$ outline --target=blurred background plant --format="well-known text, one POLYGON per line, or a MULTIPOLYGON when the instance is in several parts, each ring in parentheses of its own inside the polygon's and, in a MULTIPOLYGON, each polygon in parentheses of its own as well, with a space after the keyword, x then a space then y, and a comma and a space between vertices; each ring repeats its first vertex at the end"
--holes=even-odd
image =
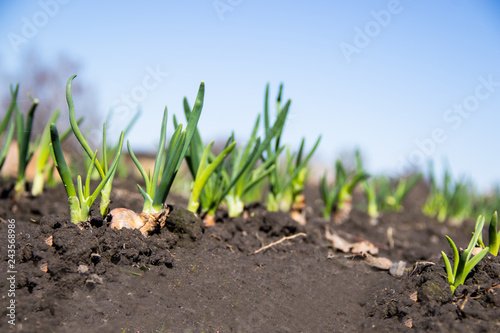
MULTIPOLYGON (((62 53, 55 59, 48 61, 39 56, 36 48, 21 54, 21 60, 25 65, 21 68, 14 68, 9 72, 4 73, 4 79, 14 82, 20 82, 17 104, 21 110, 27 110, 31 105, 30 99, 25 97, 29 95, 36 96, 41 102, 37 109, 36 115, 32 127, 32 135, 35 137, 42 134, 54 110, 67 110, 65 94, 65 87, 68 77, 75 73, 83 72, 82 64, 62 53)), ((85 122, 92 125, 95 130, 95 124, 103 124, 97 108, 97 91, 82 77, 78 85, 74 87, 72 93, 79 101, 79 112, 85 116, 85 122)), ((81 151, 75 139, 69 139, 67 145, 62 146, 67 150, 74 149, 76 153, 81 151)), ((8 105, 11 97, 3 92, 0 96, 0 105, 8 105)), ((63 117, 59 120, 62 128, 69 128, 69 122, 67 118, 63 117)), ((92 145, 99 145, 100 141, 92 142, 92 145)), ((5 108, 0 109, 0 114, 4 113, 5 108)))
POLYGON ((247 142, 245 146, 237 147, 228 161, 228 167, 230 178, 235 180, 235 184, 229 190, 224 198, 228 208, 228 213, 230 217, 235 217, 240 216, 243 212, 245 203, 244 198, 247 192, 264 180, 275 170, 277 161, 283 149, 277 141, 275 148, 270 148, 272 140, 281 135, 288 113, 291 101, 288 100, 277 116, 274 124, 270 127, 269 122, 265 125, 266 129, 263 139, 257 136, 257 133, 260 121, 260 114, 257 118, 250 138, 247 142), (262 154, 267 151, 266 157, 262 154), (260 164, 257 162, 262 159, 260 164))
MULTIPOLYGON (((40 195, 43 191, 46 180, 49 184, 49 186, 53 186, 58 178, 54 178, 54 171, 55 165, 51 158, 49 161, 50 151, 52 148, 51 144, 50 129, 51 124, 55 124, 60 115, 60 111, 56 109, 49 119, 41 137, 36 156, 36 167, 32 185, 31 194, 34 196, 40 195)), ((72 133, 72 129, 69 128, 63 132, 60 137, 60 142, 63 143, 72 133)), ((78 119, 77 124, 79 124, 83 121, 83 117, 78 119)))
MULTIPOLYGON (((212 225, 216 222, 212 218, 214 211, 218 206, 223 197, 217 193, 222 193, 221 188, 215 189, 214 184, 222 175, 222 164, 227 156, 232 152, 235 147, 236 143, 230 138, 220 154, 216 157, 212 152, 213 140, 205 147, 198 129, 196 128, 188 150, 186 153, 185 159, 192 177, 192 181, 188 191, 185 193, 189 193, 188 210, 203 217, 210 211, 210 221, 205 220, 207 225, 212 225)), ((190 107, 186 97, 183 101, 185 116, 188 120, 193 112, 190 107)), ((174 127, 177 129, 179 125, 174 114, 174 127)))
MULTIPOLYGON (((306 203, 303 193, 307 179, 308 165, 309 161, 316 150, 321 139, 321 135, 319 136, 310 152, 305 155, 305 138, 302 138, 300 146, 297 152, 290 152, 289 145, 282 144, 282 134, 284 129, 284 125, 275 137, 271 139, 266 149, 267 158, 272 157, 276 160, 274 169, 268 174, 268 190, 266 200, 266 208, 270 211, 278 211, 289 212, 294 219, 301 224, 305 224, 304 208, 306 203), (286 159, 279 159, 281 151, 286 148, 286 159)), ((270 131, 269 96, 269 84, 266 86, 264 108, 264 133, 267 135, 270 131)), ((283 84, 280 84, 279 91, 276 100, 276 117, 285 111, 285 107, 281 107, 283 84)))
MULTIPOLYGON (((40 137, 38 136, 32 143, 31 137, 34 114, 39 102, 37 99, 30 97, 32 104, 26 116, 26 123, 24 116, 20 111, 16 101, 14 107, 16 122, 16 129, 18 149, 18 169, 15 187, 14 188, 14 200, 16 201, 25 195, 27 189, 26 171, 27 166, 30 161, 39 142, 40 137)), ((18 94, 17 93, 18 86, 17 85, 15 91, 11 89, 11 93, 13 97, 18 94)))
POLYGON ((333 221, 337 223, 345 222, 348 219, 352 209, 352 194, 357 185, 369 178, 368 174, 358 166, 351 171, 347 172, 341 160, 337 159, 335 166, 335 179, 330 185, 327 180, 327 176, 326 171, 322 178, 319 185, 320 194, 324 204, 323 213, 323 218, 330 220, 332 212, 334 212, 333 221))
POLYGON ((8 108, 5 115, 2 120, 0 124, 0 137, 7 128, 7 132, 5 134, 3 143, 1 147, 0 154, 0 170, 1 170, 5 161, 14 133, 16 121, 16 118, 12 116, 14 110, 16 106, 17 97, 18 93, 18 84, 13 91, 11 86, 11 100, 8 108))
MULTIPOLYGON (((31 139, 40 137, 49 124, 54 110, 67 110, 64 87, 68 77, 75 72, 82 71, 83 65, 64 54, 47 61, 39 55, 35 48, 30 48, 28 52, 20 53, 20 58, 25 65, 21 67, 9 67, 9 71, 2 71, 2 79, 14 82, 23 82, 19 86, 16 99, 19 110, 28 110, 32 104, 29 96, 36 96, 40 103, 36 109, 36 114, 32 121, 31 139)), ((96 107, 97 103, 96 92, 91 84, 87 84, 84 78, 73 90, 73 94, 80 100, 78 111, 85 115, 85 124, 92 124, 92 131, 96 130, 95 125, 102 122, 96 107)), ((75 168, 77 173, 87 172, 85 166, 81 161, 86 155, 82 155, 81 146, 71 134, 62 144, 63 149, 67 157, 70 168, 75 168)), ((3 177, 17 177, 19 169, 19 151, 16 135, 8 148, 5 144, 7 140, 3 139, 6 156, 1 170, 3 177)), ((29 181, 34 180, 36 174, 40 172, 38 162, 39 149, 35 149, 33 157, 25 169, 25 178, 29 181)), ((11 94, 6 94, 6 90, 0 89, 0 117, 5 117, 11 103, 11 94)), ((53 172, 46 174, 47 185, 54 184, 60 180, 58 174, 53 172)), ((57 122, 58 128, 70 128, 68 117, 58 117, 57 122)), ((95 146, 100 144, 100 136, 89 135, 90 145, 95 146)), ((34 192, 38 191, 39 185, 38 181, 34 192)), ((40 143, 39 148, 43 148, 44 144, 40 143)), ((62 133, 61 140, 66 136, 62 133)))
POLYGON ((390 212, 388 211, 401 212, 403 209, 403 202, 411 190, 412 190, 422 177, 421 173, 396 179, 391 179, 387 176, 383 175, 379 176, 373 176, 369 179, 362 182, 361 187, 366 196, 367 204, 366 212, 374 219, 378 218, 381 212, 390 212))
MULTIPOLYGON (((207 226, 213 226, 215 223, 215 213, 224 199, 225 195, 234 184, 236 180, 229 180, 227 172, 223 165, 224 161, 228 154, 234 150, 235 144, 233 136, 229 138, 218 157, 216 157, 212 152, 212 143, 205 147, 199 131, 197 127, 185 156, 186 164, 192 179, 188 182, 185 178, 179 182, 184 185, 185 190, 184 193, 189 193, 188 210, 199 215, 207 226), (209 163, 211 165, 207 173, 201 176, 209 163), (214 162, 218 158, 218 161, 214 162)), ((193 111, 190 106, 186 96, 183 100, 184 113, 186 120, 190 118, 193 111)), ((175 114, 173 117, 174 128, 178 128, 179 124, 175 114)))
POLYGON ((463 179, 457 181, 452 178, 451 173, 448 168, 445 170, 442 184, 438 184, 435 176, 432 161, 429 166, 429 179, 430 193, 422 209, 422 211, 425 215, 436 218, 439 222, 443 222, 448 219, 454 223, 462 223, 464 219, 471 217, 473 214, 473 200, 474 195, 471 182, 463 179))

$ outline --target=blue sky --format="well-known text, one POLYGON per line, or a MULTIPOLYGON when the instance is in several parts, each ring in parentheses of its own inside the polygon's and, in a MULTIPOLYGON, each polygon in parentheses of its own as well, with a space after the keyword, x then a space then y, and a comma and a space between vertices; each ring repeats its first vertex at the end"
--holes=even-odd
MULTIPOLYGON (((22 69, 22 53, 34 49, 48 62, 63 53, 85 65, 73 84, 81 80, 94 84, 100 112, 105 116, 112 105, 120 110, 114 118, 114 129, 122 129, 134 113, 139 103, 144 113, 129 136, 132 145, 138 149, 153 149, 157 143, 162 113, 165 105, 182 119, 182 97, 194 101, 200 81, 206 82, 205 106, 200 121, 200 130, 205 140, 225 139, 234 129, 240 142, 247 138, 257 115, 262 112, 265 85, 269 82, 274 100, 280 82, 284 82, 284 97, 292 99, 291 113, 285 129, 284 141, 297 148, 303 135, 310 147, 319 134, 323 136, 317 157, 323 163, 332 167, 335 159, 343 152, 361 147, 369 172, 395 175, 413 165, 425 168, 429 159, 434 160, 439 172, 445 158, 455 176, 468 175, 483 189, 500 182, 498 133, 500 116, 500 4, 492 0, 394 1, 321 1, 307 2, 246 0, 162 1, 109 1, 43 0, 18 2, 0 1, 0 73, 22 69), (125 95, 131 96, 128 107, 125 95)), ((9 84, 0 76, 2 87, 9 84)))

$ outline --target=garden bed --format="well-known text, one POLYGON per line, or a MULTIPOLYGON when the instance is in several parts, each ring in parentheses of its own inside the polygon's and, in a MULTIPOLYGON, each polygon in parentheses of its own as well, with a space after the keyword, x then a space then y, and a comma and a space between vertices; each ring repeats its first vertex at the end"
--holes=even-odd
MULTIPOLYGON (((82 230, 70 222, 66 195, 62 186, 47 190, 38 198, 23 198, 16 206, 12 200, 14 181, 0 182, 0 253, 3 273, 7 272, 8 220, 16 219, 15 326, 9 325, 6 292, 9 288, 9 280, 1 278, 2 304, 0 331, 23 332, 355 332, 363 331, 384 332, 424 331, 443 332, 500 332, 500 258, 487 255, 452 297, 440 251, 451 252, 444 235, 449 235, 458 246, 465 247, 474 228, 473 220, 456 227, 422 215, 421 208, 429 191, 422 180, 406 198, 403 212, 384 214, 375 225, 366 214, 354 209, 348 221, 340 225, 322 219, 318 188, 307 188, 307 225, 301 226, 284 213, 268 212, 259 203, 248 205, 243 217, 229 219, 223 211, 218 211, 216 227, 205 228, 200 220, 183 209, 188 202, 185 198, 171 194, 166 202, 174 208, 161 232, 145 239, 138 230, 115 230, 107 227, 108 222, 94 208, 90 228, 82 230), (335 250, 325 236, 326 229, 351 242, 369 241, 379 249, 376 256, 407 263, 402 277, 394 277, 387 271, 370 266, 364 258, 335 250), (261 247, 294 236, 266 249, 261 247)), ((136 189, 136 180, 114 182, 111 208, 127 207, 139 212, 144 201, 136 189)))

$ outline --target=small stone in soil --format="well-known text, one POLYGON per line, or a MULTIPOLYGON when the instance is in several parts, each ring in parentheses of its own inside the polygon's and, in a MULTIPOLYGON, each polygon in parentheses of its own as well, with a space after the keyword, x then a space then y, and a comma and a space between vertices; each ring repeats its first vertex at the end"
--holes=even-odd
POLYGON ((79 265, 78 270, 77 268, 78 273, 83 274, 89 273, 88 272, 89 270, 88 266, 84 265, 79 265))
POLYGON ((392 264, 389 270, 390 274, 395 277, 399 277, 398 278, 403 276, 405 270, 406 264, 404 261, 398 261, 400 262, 394 263, 392 264))

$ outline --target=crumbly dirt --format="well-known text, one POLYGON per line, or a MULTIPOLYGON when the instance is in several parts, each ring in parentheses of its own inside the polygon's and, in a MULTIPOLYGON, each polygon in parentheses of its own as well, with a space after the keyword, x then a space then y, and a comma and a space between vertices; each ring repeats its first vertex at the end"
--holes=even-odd
MULTIPOLYGON (((423 181, 408 195, 403 212, 383 214, 375 225, 365 213, 354 209, 348 222, 338 225, 320 218, 321 206, 317 189, 307 190, 306 226, 299 225, 284 213, 266 211, 260 203, 248 205, 244 217, 230 219, 223 210, 218 213, 216 227, 205 228, 200 219, 183 209, 187 202, 183 197, 172 195, 167 199, 172 209, 164 229, 146 239, 136 230, 115 230, 107 227, 109 222, 93 207, 91 225, 82 230, 70 222, 64 189, 60 186, 47 190, 38 198, 27 197, 15 204, 12 200, 13 181, 0 181, 0 288, 2 297, 0 332, 403 332, 407 331, 460 332, 500 332, 500 259, 489 255, 471 273, 465 283, 452 294, 448 286, 440 250, 451 253, 444 235, 448 235, 461 247, 467 246, 474 223, 469 221, 458 227, 422 215, 420 208, 428 191, 423 181), (374 243, 380 252, 375 256, 407 263, 402 277, 393 277, 388 271, 369 266, 363 256, 333 250, 331 241, 325 238, 325 228, 352 243, 365 240, 374 243), (16 326, 8 324, 9 283, 7 242, 8 221, 15 219, 16 243, 15 282, 16 326), (264 246, 296 234, 300 235, 255 253, 264 246)), ((118 181, 114 184, 112 208, 123 207, 139 211, 143 202, 134 181, 118 181)), ((354 199, 355 207, 361 200, 358 194, 354 199)))

